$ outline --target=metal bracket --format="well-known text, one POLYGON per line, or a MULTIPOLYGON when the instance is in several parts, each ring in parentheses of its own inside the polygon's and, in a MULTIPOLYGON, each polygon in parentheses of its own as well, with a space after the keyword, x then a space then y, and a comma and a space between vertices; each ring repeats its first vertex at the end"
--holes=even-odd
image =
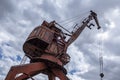
POLYGON ((92 23, 90 23, 90 24, 86 26, 90 29, 91 29, 91 26, 96 26, 92 23))

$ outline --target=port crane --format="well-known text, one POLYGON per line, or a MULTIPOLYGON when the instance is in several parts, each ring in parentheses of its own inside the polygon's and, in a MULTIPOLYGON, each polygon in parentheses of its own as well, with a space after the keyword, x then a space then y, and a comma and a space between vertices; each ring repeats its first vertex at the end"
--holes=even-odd
POLYGON ((43 23, 39 26, 34 29, 30 34, 25 42, 23 46, 23 51, 25 52, 25 56, 26 56, 30 59, 30 63, 26 64, 24 64, 13 66, 10 69, 5 79, 6 80, 26 80, 30 78, 33 80, 34 80, 33 77, 34 76, 40 73, 42 73, 48 75, 48 79, 51 80, 55 80, 56 76, 57 77, 61 80, 68 80, 70 79, 66 76, 67 72, 63 65, 65 65, 70 61, 70 57, 67 52, 68 45, 69 46, 74 42, 85 28, 86 27, 88 27, 90 30, 92 25, 93 26, 95 25, 90 21, 95 20, 97 27, 98 25, 97 29, 99 29, 101 28, 98 21, 96 12, 90 11, 90 13, 87 18, 85 18, 82 22, 81 26, 78 26, 75 31, 71 32, 70 32, 55 21, 53 21, 49 23, 47 21, 43 21, 43 23), (63 29, 68 33, 63 32, 62 28, 63 29), (69 36, 69 39, 66 40, 66 37, 69 36))

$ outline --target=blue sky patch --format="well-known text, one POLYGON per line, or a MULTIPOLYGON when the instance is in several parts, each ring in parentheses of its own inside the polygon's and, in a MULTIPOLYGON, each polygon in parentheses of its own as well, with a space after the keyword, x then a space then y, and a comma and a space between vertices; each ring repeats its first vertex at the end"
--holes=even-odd
POLYGON ((71 73, 72 75, 76 72, 78 71, 74 69, 70 71, 70 75, 71 73))
POLYGON ((0 52, 0 60, 2 58, 2 54, 0 52))
POLYGON ((2 51, 3 53, 1 46, 0 48, 0 60, 2 57, 2 51))
POLYGON ((20 61, 21 59, 21 58, 18 54, 17 56, 17 60, 20 61))
POLYGON ((8 42, 3 42, 2 45, 5 45, 10 46, 10 43, 8 42))

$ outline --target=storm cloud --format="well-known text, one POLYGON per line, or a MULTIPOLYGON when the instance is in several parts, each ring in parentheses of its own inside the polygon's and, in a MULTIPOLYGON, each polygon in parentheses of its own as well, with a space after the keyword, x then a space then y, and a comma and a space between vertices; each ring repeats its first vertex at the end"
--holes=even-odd
MULTIPOLYGON (((96 12, 98 16, 99 22, 102 28, 101 31, 97 30, 97 26, 94 27, 93 26, 91 30, 87 28, 83 31, 79 37, 68 49, 68 53, 71 57, 71 62, 66 65, 65 67, 68 71, 68 72, 67 76, 72 80, 100 80, 99 73, 99 52, 102 52, 103 56, 104 63, 104 67, 103 71, 105 75, 104 80, 120 80, 119 73, 120 75, 120 55, 119 51, 120 43, 120 35, 119 37, 120 30, 120 26, 119 28, 120 22, 120 1, 118 0, 65 0, 0 0, 0 65, 0 80, 4 80, 11 66, 19 64, 24 54, 22 47, 23 44, 30 32, 37 26, 41 24, 43 20, 45 20, 49 22, 54 20, 58 22, 66 28, 72 30, 73 25, 69 24, 69 26, 65 22, 66 20, 78 15, 81 16, 79 20, 73 21, 73 24, 77 23, 81 25, 80 23, 83 19, 89 15, 89 11, 92 10, 96 12), (102 48, 101 50, 99 47, 100 45, 102 48)), ((37 80, 42 79, 40 80, 45 80, 48 78, 44 75, 40 75, 33 77, 37 80)), ((94 20, 93 23, 95 24, 94 20)))

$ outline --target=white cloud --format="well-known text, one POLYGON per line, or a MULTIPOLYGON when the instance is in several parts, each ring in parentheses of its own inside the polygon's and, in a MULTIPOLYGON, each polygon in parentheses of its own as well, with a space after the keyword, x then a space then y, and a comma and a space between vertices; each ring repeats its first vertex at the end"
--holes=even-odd
MULTIPOLYGON (((80 14, 80 13, 84 13, 84 15, 86 15, 85 13, 92 9, 98 13, 99 22, 103 29, 103 33, 97 33, 96 28, 91 30, 87 29, 85 29, 78 39, 69 47, 68 52, 71 57, 71 61, 68 65, 64 66, 66 67, 68 71, 68 75, 71 80, 94 80, 99 78, 99 66, 97 52, 98 47, 96 46, 99 46, 97 42, 98 39, 101 39, 101 37, 104 37, 103 53, 104 57, 104 64, 105 80, 118 80, 120 79, 118 74, 120 74, 119 72, 120 63, 119 65, 120 57, 119 52, 120 38, 119 34, 120 28, 119 29, 120 21, 120 7, 120 1, 118 0, 99 0, 101 1, 95 0, 65 0, 27 0, 23 1, 19 0, 1 0, 0 3, 0 12, 1 10, 0 17, 0 50, 2 50, 0 54, 2 54, 2 58, 0 60, 0 80, 4 80, 5 77, 11 66, 14 65, 19 64, 20 61, 17 61, 17 56, 18 56, 22 57, 24 54, 22 50, 22 46, 25 40, 29 34, 32 30, 32 29, 41 24, 43 20, 47 20, 49 22, 53 20, 59 21, 64 20, 68 18, 70 18, 80 14)), ((46 80, 46 76, 42 76, 41 79, 46 80)), ((66 28, 70 29, 67 25, 66 28)), ((37 76, 36 79, 40 79, 37 76)))

